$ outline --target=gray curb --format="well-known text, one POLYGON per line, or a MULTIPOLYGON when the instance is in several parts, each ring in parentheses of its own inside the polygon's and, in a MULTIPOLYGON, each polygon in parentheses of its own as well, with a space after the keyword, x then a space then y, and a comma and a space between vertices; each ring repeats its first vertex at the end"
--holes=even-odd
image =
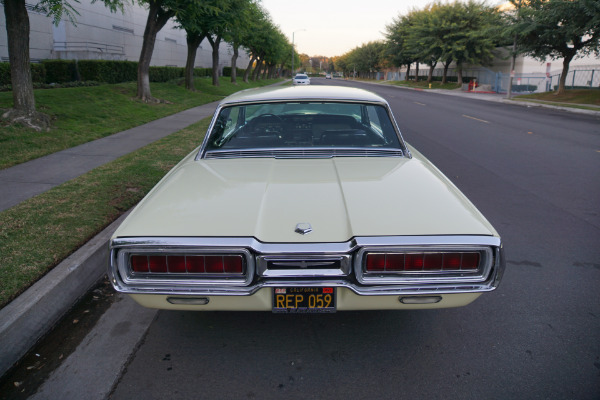
POLYGON ((46 334, 71 307, 92 287, 103 277, 107 269, 108 249, 108 241, 127 213, 115 221, 104 230, 53 269, 26 291, 6 306, 0 312, 0 377, 4 374, 30 350, 42 336, 46 334))

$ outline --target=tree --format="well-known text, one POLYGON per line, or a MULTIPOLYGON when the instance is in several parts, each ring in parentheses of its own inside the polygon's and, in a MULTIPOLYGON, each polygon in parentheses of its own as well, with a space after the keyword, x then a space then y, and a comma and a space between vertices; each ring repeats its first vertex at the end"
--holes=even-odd
POLYGON ((386 26, 386 40, 385 56, 389 63, 397 67, 407 65, 406 80, 408 80, 410 72, 410 66, 415 60, 415 56, 407 42, 413 22, 411 20, 411 16, 410 14, 406 16, 400 16, 394 19, 392 23, 386 26))
POLYGON ((151 60, 153 52, 157 34, 165 25, 169 19, 176 15, 180 8, 185 5, 185 0, 139 0, 140 4, 147 4, 149 10, 146 24, 144 32, 142 48, 138 63, 137 90, 137 98, 145 102, 159 102, 159 100, 151 96, 149 73, 151 60))
MULTIPOLYGON (((14 123, 19 123, 39 131, 48 129, 51 121, 47 115, 36 111, 31 72, 29 50, 29 41, 30 25, 25 0, 4 0, 4 10, 5 14, 13 99, 13 108, 6 112, 3 117, 14 123)), ((63 16, 67 17, 73 24, 77 12, 69 3, 63 0, 42 0, 36 6, 37 10, 45 12, 47 16, 52 17, 55 24, 59 23, 63 16)), ((112 11, 122 8, 122 0, 102 0, 112 11)))
POLYGON ((521 2, 518 18, 519 22, 512 26, 511 31, 517 35, 518 51, 543 61, 548 57, 552 59, 563 58, 563 66, 557 94, 564 94, 566 78, 569 70, 570 62, 576 57, 593 53, 600 55, 600 3, 596 0, 533 0, 521 2))

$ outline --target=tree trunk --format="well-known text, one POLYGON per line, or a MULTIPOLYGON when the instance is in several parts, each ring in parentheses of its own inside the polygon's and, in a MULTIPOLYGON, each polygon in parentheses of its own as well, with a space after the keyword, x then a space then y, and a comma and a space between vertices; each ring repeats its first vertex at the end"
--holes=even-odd
POLYGON ((416 62, 415 73, 415 82, 418 82, 419 76, 419 62, 416 62))
POLYGON ((265 62, 263 66, 262 77, 261 79, 265 80, 267 78, 267 74, 270 67, 270 65, 265 62))
POLYGON ((187 57, 185 71, 185 85, 186 89, 191 91, 195 91, 194 82, 194 73, 195 61, 197 50, 206 35, 192 34, 188 33, 186 37, 187 45, 187 57))
POLYGON ((152 97, 150 89, 149 69, 157 34, 164 26, 166 23, 175 13, 171 10, 165 11, 162 8, 162 0, 149 1, 149 12, 145 29, 143 43, 138 65, 137 93, 137 97, 145 102, 156 102, 160 101, 152 97))
POLYGON ((27 11, 24 0, 4 0, 4 5, 11 78, 13 101, 13 108, 5 113, 3 117, 39 131, 48 129, 51 120, 44 114, 36 112, 29 52, 29 41, 30 25, 27 11))
POLYGON ((457 63, 457 67, 456 65, 457 71, 457 82, 459 86, 462 86, 463 82, 462 69, 462 63, 457 63))
POLYGON ((429 84, 432 82, 433 72, 437 64, 437 62, 434 62, 430 64, 430 67, 428 75, 427 83, 429 84))
POLYGON ((411 65, 411 63, 407 64, 407 70, 405 80, 407 81, 409 80, 411 65))
POLYGON ((557 89, 556 95, 558 95, 563 94, 566 90, 566 79, 568 74, 569 68, 570 63, 573 58, 575 54, 575 52, 571 53, 573 54, 566 54, 563 61, 563 65, 562 72, 560 78, 558 90, 557 89))
POLYGON ((263 56, 261 55, 258 60, 257 65, 254 70, 252 80, 255 81, 258 79, 261 68, 262 70, 263 60, 263 56))
POLYGON ((208 34, 207 38, 212 48, 212 82, 213 86, 220 86, 219 79, 219 47, 222 39, 219 35, 214 39, 208 34))
POLYGON ((253 55, 250 60, 248 65, 244 73, 243 80, 247 84, 249 80, 249 76, 252 70, 252 66, 256 59, 256 56, 253 55))
POLYGON ((236 84, 237 84, 237 59, 239 54, 238 51, 238 47, 235 43, 233 46, 233 54, 231 60, 231 83, 236 84))
POLYGON ((24 0, 4 0, 4 6, 10 65, 12 90, 13 96, 14 108, 29 113, 35 111, 35 102, 30 64, 29 45, 29 37, 30 27, 28 15, 24 0))
POLYGON ((444 63, 444 68, 442 81, 442 85, 446 83, 447 81, 447 73, 450 63, 451 65, 451 60, 448 61, 444 63))

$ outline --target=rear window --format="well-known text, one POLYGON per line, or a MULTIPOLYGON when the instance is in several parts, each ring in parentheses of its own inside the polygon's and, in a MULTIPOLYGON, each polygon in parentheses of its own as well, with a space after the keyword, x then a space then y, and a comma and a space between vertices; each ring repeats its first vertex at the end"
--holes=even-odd
POLYGON ((223 108, 219 114, 208 139, 206 150, 292 148, 401 148, 399 139, 386 108, 375 104, 329 102, 277 102, 256 104, 240 105, 223 108))

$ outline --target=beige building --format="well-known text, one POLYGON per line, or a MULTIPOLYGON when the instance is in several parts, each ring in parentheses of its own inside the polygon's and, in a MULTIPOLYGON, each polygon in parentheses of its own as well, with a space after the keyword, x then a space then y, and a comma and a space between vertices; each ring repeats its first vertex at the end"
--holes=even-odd
MULTIPOLYGON (((35 2, 26 4, 29 13, 30 25, 30 55, 32 62, 48 59, 101 59, 138 61, 143 41, 143 37, 148 11, 141 6, 127 3, 123 12, 112 13, 100 1, 92 4, 90 0, 81 0, 80 3, 70 2, 79 14, 76 18, 76 26, 64 18, 56 27, 50 18, 41 13, 34 11, 35 2)), ((158 34, 151 63, 155 66, 185 66, 187 54, 186 36, 185 31, 177 28, 175 22, 172 18, 158 34)), ((0 61, 8 61, 7 35, 3 4, 0 2, 0 61)), ((198 50, 195 63, 197 67, 212 67, 212 48, 206 39, 198 50)), ((232 49, 226 42, 220 46, 220 68, 230 65, 232 49)), ((237 62, 238 67, 246 68, 249 58, 245 52, 241 52, 237 62)))

